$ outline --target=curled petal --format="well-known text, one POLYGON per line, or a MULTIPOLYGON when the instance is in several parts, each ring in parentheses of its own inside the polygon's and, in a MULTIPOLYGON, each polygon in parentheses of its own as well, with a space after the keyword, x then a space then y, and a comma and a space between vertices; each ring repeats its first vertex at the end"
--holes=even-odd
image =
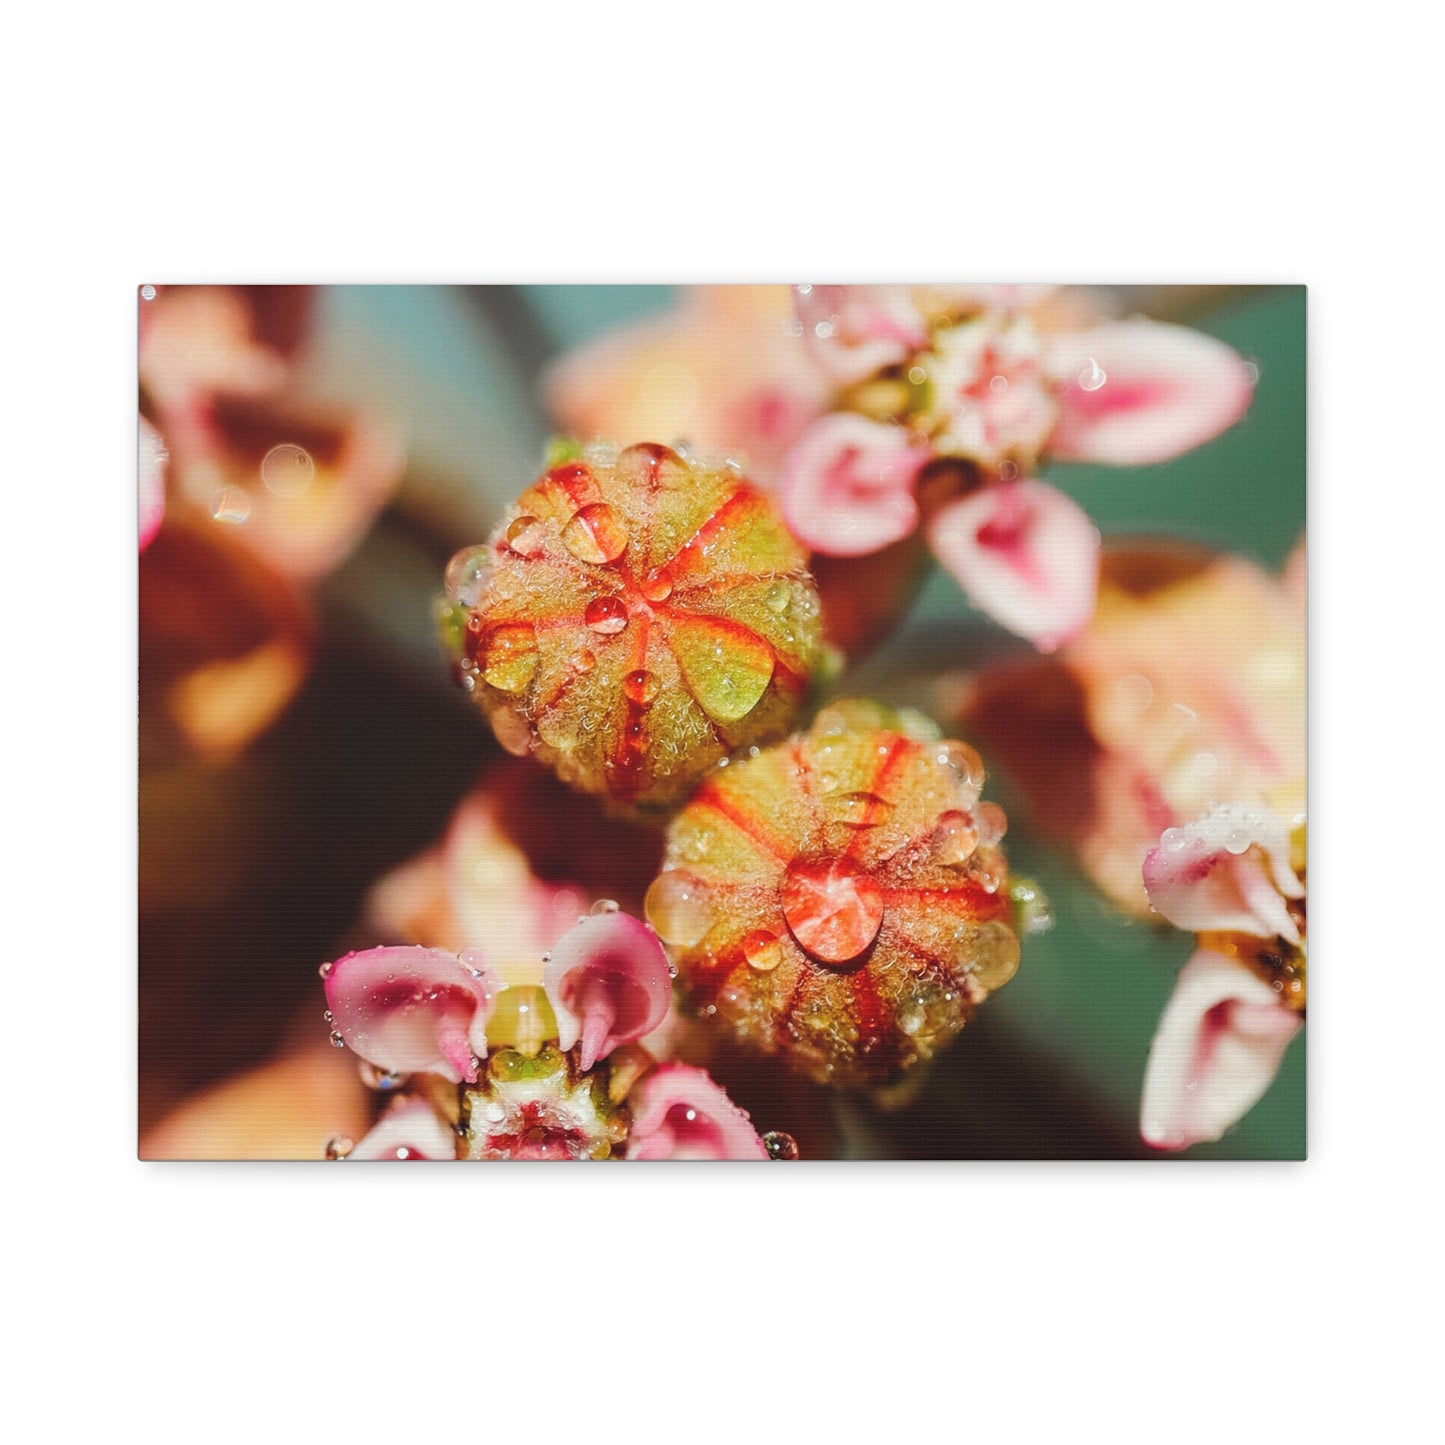
POLYGON ((1093 611, 1097 587, 1099 535, 1089 518, 1068 496, 1037 479, 988 485, 942 508, 929 524, 929 539, 937 556, 978 608, 1010 630, 1032 641, 1040 651, 1050 652, 1071 639, 1088 623, 1093 611))
POLYGON ((1225 343, 1189 328, 1137 318, 1052 337, 1045 365, 1060 387, 1060 416, 1049 447, 1059 459, 1122 465, 1141 465, 1166 460, 1205 443, 1241 418, 1249 406, 1255 371, 1225 343))
POLYGON ((912 483, 932 454, 927 447, 909 446, 906 432, 896 426, 882 425, 853 414, 840 412, 827 416, 810 427, 786 457, 779 485, 779 496, 789 528, 806 547, 829 556, 858 556, 871 553, 902 539, 916 528, 919 514, 912 483))
POLYGON ((649 1072, 627 1098, 633 1117, 626 1157, 633 1160, 692 1160, 767 1159, 767 1150, 746 1116, 704 1070, 681 1064, 669 1064, 649 1072))
POLYGON ((165 473, 169 457, 162 435, 142 416, 139 422, 139 550, 144 551, 160 526, 165 511, 165 473))
POLYGON ((457 1157, 456 1138, 451 1128, 428 1101, 417 1096, 397 1101, 345 1158, 349 1160, 452 1160, 457 1157))
POLYGON ((347 955, 332 966, 325 983, 328 1004, 344 1042, 366 1061, 392 1073, 432 1072, 454 1082, 477 1082, 476 1060, 487 1055, 485 1028, 501 985, 476 952, 468 951, 458 957, 423 947, 381 947, 347 955))
POLYGON ((898 364, 927 344, 927 326, 906 286, 854 286, 814 285, 795 288, 796 306, 804 337, 823 370, 837 383, 846 384, 866 378, 885 367, 898 364))
POLYGON ((1260 1099, 1277 1072, 1287 1046, 1301 1026, 1301 1019, 1254 973, 1223 956, 1202 948, 1194 954, 1181 973, 1152 1043, 1141 1105, 1141 1134, 1147 1144, 1160 1149, 1180 1149, 1218 1138, 1260 1099))
POLYGON ((565 933, 554 947, 543 976, 543 985, 558 1022, 560 1046, 566 1051, 581 1039, 581 1068, 587 1070, 617 1046, 635 1041, 658 1026, 667 1014, 672 991, 668 961, 659 938, 648 925, 626 914, 615 912, 586 916, 565 933))
POLYGON ((1299 930, 1284 901, 1304 897, 1304 887, 1290 866, 1288 840, 1284 827, 1270 812, 1219 804, 1203 817, 1183 827, 1165 830, 1159 845, 1148 853, 1143 864, 1144 883, 1154 908, 1176 926, 1193 932, 1234 931, 1265 939, 1279 935, 1295 946, 1300 942, 1299 930))

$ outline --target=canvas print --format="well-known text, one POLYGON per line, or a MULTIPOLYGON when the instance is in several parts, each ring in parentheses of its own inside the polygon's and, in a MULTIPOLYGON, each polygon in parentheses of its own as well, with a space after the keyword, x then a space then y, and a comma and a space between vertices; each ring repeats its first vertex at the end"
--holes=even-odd
POLYGON ((226 286, 150 283, 139 287, 139 1154, 145 1159, 477 1160, 1294 1159, 1305 1156, 1306 853, 1305 294, 1302 287, 957 283, 664 286, 226 286))

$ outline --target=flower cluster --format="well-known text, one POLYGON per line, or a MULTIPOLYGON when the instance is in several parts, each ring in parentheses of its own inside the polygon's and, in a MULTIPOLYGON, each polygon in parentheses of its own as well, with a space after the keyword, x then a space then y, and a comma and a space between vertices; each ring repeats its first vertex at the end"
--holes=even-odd
POLYGON ((638 1042, 665 1022, 670 1002, 670 972, 664 951, 652 930, 606 901, 562 935, 525 982, 505 979, 479 949, 453 955, 419 946, 383 947, 352 953, 323 968, 333 1043, 353 1049, 371 1070, 375 1087, 397 1098, 359 1143, 331 1142, 331 1155, 361 1159, 766 1159, 770 1151, 742 1113, 704 1071, 678 1063, 661 1064, 638 1042))
POLYGON ((868 287, 798 286, 802 333, 836 390, 833 408, 806 430, 787 455, 778 489, 793 534, 818 553, 856 558, 886 548, 922 526, 937 556, 978 608, 1043 651, 1054 651, 1086 625, 1093 608, 1099 537, 1075 501, 1034 474, 1044 458, 1133 466, 1162 461, 1201 444, 1238 420, 1248 406, 1253 379, 1249 366, 1224 345, 1189 329, 1141 319, 1062 328, 1050 307, 1051 287, 868 287))

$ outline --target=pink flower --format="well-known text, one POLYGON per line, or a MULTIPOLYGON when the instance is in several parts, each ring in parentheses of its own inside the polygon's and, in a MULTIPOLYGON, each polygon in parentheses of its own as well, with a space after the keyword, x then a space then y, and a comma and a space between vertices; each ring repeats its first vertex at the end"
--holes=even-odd
POLYGON ((346 1157, 408 1159, 768 1158, 768 1149, 742 1114, 704 1071, 681 1065, 659 1066, 636 1042, 660 1026, 669 1011, 672 979, 662 945, 649 926, 604 903, 569 929, 539 964, 541 984, 508 986, 477 949, 454 956, 435 949, 383 947, 347 955, 324 971, 334 1043, 351 1048, 376 1071, 379 1086, 407 1091, 346 1157))
POLYGON ((1141 1106, 1141 1131, 1146 1142, 1160 1149, 1177 1149, 1218 1138, 1260 1099, 1276 1073, 1289 1043, 1302 1027, 1305 982, 1304 885, 1294 866, 1303 862, 1304 822, 1293 831, 1266 810, 1220 805, 1186 827, 1170 829, 1145 859, 1143 873, 1152 903, 1170 922, 1201 934, 1200 945, 1181 974, 1151 1047, 1141 1106))
POLYGON ((1120 906, 1142 917, 1151 912, 1140 868, 1166 829, 1182 826, 1221 799, 1237 799, 1289 822, 1304 808, 1306 663, 1303 597, 1289 579, 1298 569, 1293 561, 1282 583, 1243 558, 1159 543, 1111 545, 1104 553, 1097 609, 1086 630, 1054 657, 994 667, 966 682, 966 720, 1024 793, 1034 825, 1072 850, 1094 883, 1120 906))
POLYGON ((826 556, 858 556, 899 541, 923 520, 936 555, 979 609, 1047 652, 1079 633, 1093 611, 1098 534, 1075 503, 1032 475, 1044 457, 1135 466, 1160 461, 1199 445, 1238 420, 1249 404, 1253 372, 1229 347, 1195 331, 1139 318, 1051 334, 1040 287, 800 287, 798 307, 808 343, 839 390, 834 411, 813 423, 789 453, 778 485, 786 516, 799 539, 826 556))
POLYGON ((674 310, 577 348, 550 370, 544 384, 549 405, 562 424, 580 437, 626 441, 643 436, 667 443, 682 441, 701 453, 736 457, 758 484, 769 486, 787 449, 827 404, 828 383, 809 366, 786 286, 724 286, 690 287, 674 310))

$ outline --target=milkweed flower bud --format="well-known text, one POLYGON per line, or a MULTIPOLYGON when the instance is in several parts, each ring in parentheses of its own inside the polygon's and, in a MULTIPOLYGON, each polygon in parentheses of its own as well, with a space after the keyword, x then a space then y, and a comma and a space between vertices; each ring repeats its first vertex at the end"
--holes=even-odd
POLYGON ((849 701, 826 708, 807 732, 712 773, 669 829, 665 869, 648 891, 647 916, 668 948, 690 1005, 764 1053, 782 1053, 798 1069, 826 1083, 867 1084, 887 1082, 949 1042, 985 998, 1013 975, 1019 960, 1018 928, 1000 841, 1007 825, 1002 809, 980 799, 985 773, 977 752, 962 742, 941 739, 926 718, 849 701))
POLYGON ((459 553, 449 565, 440 621, 462 683, 488 714, 500 743, 513 754, 533 753, 574 786, 632 812, 664 809, 681 801, 703 773, 739 748, 778 739, 794 724, 821 656, 818 598, 800 546, 791 538, 775 506, 732 466, 696 463, 661 445, 640 444, 619 453, 597 446, 547 472, 510 508, 488 544, 459 553))

